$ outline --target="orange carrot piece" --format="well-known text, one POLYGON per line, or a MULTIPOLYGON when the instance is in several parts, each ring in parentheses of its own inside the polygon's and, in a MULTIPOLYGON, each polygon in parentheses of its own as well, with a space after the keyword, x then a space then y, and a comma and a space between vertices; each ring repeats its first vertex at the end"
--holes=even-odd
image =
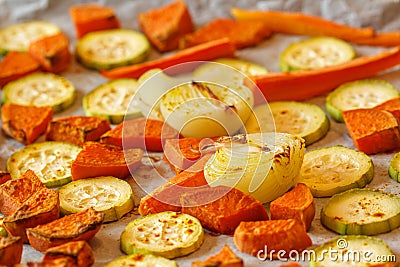
POLYGON ((33 57, 30 54, 22 52, 12 51, 8 53, 0 63, 0 89, 6 84, 11 81, 15 80, 21 77, 39 70, 41 66, 39 62, 33 57))
POLYGON ((389 47, 392 46, 399 46, 400 44, 400 31, 390 31, 392 32, 387 32, 375 33, 373 36, 369 37, 362 37, 352 40, 352 42, 360 45, 377 46, 389 47))
POLYGON ((104 77, 112 79, 121 78, 139 78, 142 74, 151 69, 157 68, 164 69, 179 64, 195 61, 207 61, 222 57, 235 57, 235 47, 228 38, 224 38, 205 43, 182 50, 170 56, 133 65, 115 68, 111 70, 101 70, 100 72, 104 77))
POLYGON ((140 165, 143 154, 143 150, 135 148, 123 150, 119 147, 95 142, 86 142, 83 147, 83 148, 72 163, 71 170, 72 180, 84 179, 85 178, 103 176, 112 176, 120 178, 125 178, 140 165))
POLYGON ((24 144, 30 144, 34 142, 37 138, 45 132, 48 124, 52 120, 53 112, 52 107, 46 107, 26 106, 18 105, 10 103, 6 103, 1 107, 2 127, 3 131, 8 135, 18 141, 24 144))
POLYGON ((218 254, 211 256, 204 261, 196 261, 192 263, 191 267, 243 267, 244 265, 243 260, 239 257, 231 250, 229 246, 225 244, 222 249, 218 254))
POLYGON ((304 184, 300 183, 295 186, 295 188, 276 199, 270 203, 270 211, 272 220, 279 219, 296 219, 302 224, 306 231, 310 228, 313 219, 315 215, 315 205, 313 196, 309 188, 304 184))
POLYGON ((149 151, 162 151, 165 140, 172 138, 179 138, 179 132, 163 122, 158 120, 142 118, 130 120, 124 121, 111 130, 104 134, 100 139, 102 143, 109 144, 126 148, 140 148, 149 151))
POLYGON ((179 0, 168 5, 142 13, 139 14, 138 19, 140 27, 155 48, 161 52, 177 49, 179 40, 182 36, 193 31, 194 27, 190 13, 184 1, 179 0))
POLYGON ((374 36, 374 32, 373 28, 359 28, 337 23, 317 16, 308 15, 303 13, 290 12, 266 10, 247 10, 236 8, 232 8, 231 13, 237 20, 258 20, 263 22, 266 27, 274 32, 290 34, 313 36, 330 36, 349 41, 359 38, 374 36))
POLYGON ((312 241, 302 225, 296 219, 289 219, 285 220, 272 220, 248 222, 241 222, 234 232, 234 242, 238 249, 243 252, 255 256, 260 256, 266 259, 273 259, 277 258, 277 252, 281 259, 289 256, 290 251, 302 251, 312 245, 312 241), (267 252, 266 256, 261 252, 267 252), (281 250, 286 253, 280 253, 281 250), (265 251, 267 247, 269 251, 265 251))
POLYGON ((208 184, 204 176, 204 167, 211 155, 207 154, 188 169, 178 174, 170 179, 164 184, 145 196, 141 199, 138 211, 143 216, 150 214, 153 214, 165 211, 175 211, 177 212, 181 210, 181 204, 180 199, 183 194, 191 191, 195 188, 204 187, 208 187, 208 184))
POLYGON ((269 218, 267 213, 261 202, 258 201, 250 195, 244 193, 237 189, 223 186, 216 187, 197 189, 192 192, 185 193, 181 196, 182 212, 196 217, 201 223, 203 227, 217 233, 226 234, 233 234, 237 226, 243 221, 257 221, 268 220, 269 218))
POLYGON ((86 34, 90 32, 95 31, 111 29, 120 28, 120 23, 113 9, 109 7, 101 6, 93 3, 87 4, 77 5, 70 7, 70 15, 75 27, 76 33, 77 38, 81 38, 86 34))
POLYGON ((268 73, 264 75, 252 76, 251 79, 254 83, 246 79, 245 84, 254 89, 254 85, 258 87, 268 101, 291 100, 302 100, 328 92, 334 89, 343 83, 366 78, 385 70, 400 64, 400 46, 371 56, 365 56, 357 58, 345 63, 316 70, 303 70, 288 72, 272 73, 268 73))
POLYGON ((400 97, 392 99, 391 99, 384 102, 374 107, 374 109, 381 110, 385 110, 391 113, 398 121, 399 123, 400 119, 400 97))
POLYGON ((234 44, 237 49, 253 46, 259 43, 264 39, 268 37, 272 34, 271 30, 266 27, 262 21, 238 21, 230 19, 219 18, 212 21, 206 25, 200 28, 193 33, 187 34, 180 40, 179 48, 185 48, 194 46, 203 43, 222 38, 227 38, 234 44))
POLYGON ((394 116, 389 112, 384 110, 370 109, 355 109, 342 112, 343 118, 349 133, 357 149, 367 154, 373 154, 396 149, 400 147, 400 135, 398 122, 394 116))
POLYGON ((54 120, 49 123, 46 133, 46 140, 51 141, 57 141, 68 142, 76 145, 81 146, 88 141, 94 141, 99 140, 102 135, 111 129, 110 123, 105 119, 99 117, 83 116, 72 116, 68 117, 60 118, 54 120))
POLYGON ((39 61, 43 69, 43 70, 54 73, 58 73, 66 69, 70 65, 71 61, 71 54, 69 50, 69 42, 67 38, 64 33, 58 33, 58 34, 42 38, 30 44, 28 51, 37 61, 39 61))

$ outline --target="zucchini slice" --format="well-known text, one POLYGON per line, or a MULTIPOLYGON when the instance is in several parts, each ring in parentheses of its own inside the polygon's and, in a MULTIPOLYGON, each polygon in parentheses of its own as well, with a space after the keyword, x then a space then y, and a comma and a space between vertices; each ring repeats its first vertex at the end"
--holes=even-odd
POLYGON ((150 254, 133 254, 131 255, 121 256, 105 265, 105 267, 114 267, 129 266, 152 267, 156 266, 169 267, 178 267, 178 265, 175 261, 158 256, 157 256, 150 254))
POLYGON ((76 90, 73 84, 65 78, 56 74, 37 72, 8 83, 3 89, 3 103, 8 102, 15 104, 22 105, 45 106, 52 106, 54 113, 63 111, 74 103, 76 96, 76 90))
POLYGON ((326 135, 330 128, 329 119, 323 110, 318 105, 292 101, 278 101, 276 102, 270 102, 269 104, 275 123, 276 131, 288 133, 301 137, 305 140, 306 145, 309 145, 321 139, 326 135))
POLYGON ((124 119, 133 119, 142 116, 141 110, 135 103, 131 103, 133 97, 139 85, 135 79, 125 78, 127 79, 119 79, 113 80, 99 86, 83 97, 83 108, 86 116, 97 116, 106 119, 113 124, 120 124, 124 119))
POLYGON ((33 170, 43 183, 48 187, 55 187, 63 185, 71 181, 72 180, 71 171, 71 164, 81 150, 81 147, 68 143, 51 141, 28 145, 14 153, 7 159, 7 169, 13 180, 18 178, 29 169, 33 170))
POLYGON ((392 158, 389 165, 388 170, 389 176, 394 180, 398 182, 400 182, 400 152, 397 152, 392 158))
POLYGON ((10 51, 14 51, 27 52, 30 44, 35 41, 48 36, 54 35, 60 32, 60 28, 56 25, 52 23, 43 21, 32 21, 30 22, 20 23, 12 25, 0 30, 0 55, 6 53, 10 51))
POLYGON ((325 204, 321 211, 321 223, 329 229, 340 234, 357 235, 374 235, 388 232, 400 226, 400 197, 374 189, 365 188, 361 189, 355 188, 332 196, 325 204))
POLYGON ((80 63, 88 68, 96 69, 97 70, 110 69, 131 64, 143 62, 148 56, 150 52, 150 45, 146 37, 141 32, 125 29, 113 29, 109 30, 105 30, 92 32, 87 34, 77 42, 76 53, 77 59, 80 63))
POLYGON ((327 147, 311 150, 305 153, 300 173, 298 182, 306 184, 310 189, 314 197, 328 197, 341 192, 354 188, 362 188, 371 181, 374 175, 374 166, 370 157, 364 153, 353 149, 338 145, 336 146, 327 147))
POLYGON ((360 80, 343 84, 330 93, 328 95, 326 99, 326 110, 333 119, 338 122, 343 122, 342 111, 361 108, 371 108, 388 100, 399 96, 400 94, 394 86, 385 80, 365 79, 364 80, 360 80))
POLYGON ((203 242, 204 238, 204 231, 198 219, 190 215, 176 212, 167 211, 156 214, 149 215, 132 221, 128 224, 122 233, 120 241, 122 251, 128 254, 152 254, 171 259, 189 254, 193 252, 199 248, 203 242))
POLYGON ((332 37, 315 37, 292 43, 282 51, 279 61, 281 71, 290 71, 304 69, 317 69, 342 63, 349 61, 355 57, 355 52, 353 47, 348 43, 342 40, 332 37))
POLYGON ((339 236, 332 239, 314 249, 315 254, 310 254, 315 256, 310 259, 309 267, 333 267, 350 266, 365 267, 372 266, 372 264, 395 262, 395 256, 385 241, 380 238, 360 235, 349 235, 347 236, 339 236))
POLYGON ((241 72, 247 76, 257 75, 261 75, 267 73, 268 73, 268 71, 265 67, 255 63, 246 60, 234 58, 220 58, 212 61, 215 62, 227 65, 241 72))
POLYGON ((92 207, 97 211, 105 213, 104 222, 116 221, 134 208, 134 201, 132 189, 128 182, 111 176, 105 176, 103 177, 89 178, 73 181, 59 188, 60 208, 62 214, 66 215, 80 212, 91 207, 92 207))

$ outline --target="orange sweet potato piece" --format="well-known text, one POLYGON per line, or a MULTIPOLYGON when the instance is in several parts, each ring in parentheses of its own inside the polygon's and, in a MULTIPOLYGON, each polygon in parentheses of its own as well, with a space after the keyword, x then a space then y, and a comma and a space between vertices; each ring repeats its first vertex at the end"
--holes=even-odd
POLYGON ((68 142, 76 145, 81 146, 87 141, 94 141, 99 140, 102 135, 111 129, 110 123, 105 119, 99 117, 85 116, 69 116, 71 117, 59 118, 51 121, 48 126, 46 133, 46 140, 51 141, 57 141, 68 142))
POLYGON ((279 266, 282 267, 302 267, 300 264, 293 262, 279 266))
POLYGON ((73 241, 78 241, 83 240, 87 241, 91 240, 100 229, 104 219, 104 213, 95 211, 92 207, 81 212, 65 216, 56 220, 54 220, 48 223, 39 225, 33 228, 29 228, 26 230, 29 242, 33 248, 39 251, 44 252, 50 248, 58 246, 73 241))
POLYGON ((234 232, 234 242, 238 249, 243 252, 255 256, 260 256, 267 259, 276 258, 278 251, 282 250, 286 254, 279 253, 280 258, 289 257, 289 253, 294 250, 300 252, 312 245, 312 241, 301 223, 294 219, 289 219, 285 220, 273 220, 249 222, 241 222, 234 232))
POLYGON ((0 265, 3 266, 13 266, 19 263, 20 263, 22 257, 23 245, 22 239, 19 237, 8 236, 10 237, 0 237, 0 265))
POLYGON ((13 138, 18 141, 24 144, 30 144, 34 142, 37 138, 45 132, 48 124, 51 120, 53 115, 53 111, 52 107, 45 107, 25 106, 9 103, 5 103, 1 109, 2 124, 2 128, 5 133, 13 138))
POLYGON ((13 267, 77 267, 77 265, 69 258, 65 258, 67 257, 63 258, 60 258, 49 260, 44 261, 40 262, 32 262, 30 261, 23 265, 18 265, 13 267))
POLYGON ((243 267, 244 265, 243 260, 240 258, 231 250, 229 246, 225 244, 221 251, 219 253, 208 258, 204 261, 196 261, 192 263, 191 267, 243 267))
POLYGON ((0 171, 0 185, 1 185, 10 180, 11 180, 11 176, 8 172, 2 171, 0 171))
POLYGON ((125 178, 134 170, 140 165, 143 154, 143 150, 135 148, 123 150, 119 147, 111 145, 94 142, 86 142, 74 161, 72 163, 71 170, 72 180, 76 180, 85 178, 103 176, 112 176, 120 178, 125 178))
POLYGON ((218 186, 209 188, 208 187, 196 190, 186 193, 181 196, 182 212, 193 216, 199 219, 203 227, 212 231, 223 234, 233 234, 236 228, 240 223, 242 221, 259 221, 268 220, 269 218, 267 213, 261 202, 258 201, 250 195, 244 193, 237 189, 223 186, 218 186))
POLYGON ((185 48, 194 46, 203 43, 222 38, 227 38, 235 45, 236 49, 239 49, 255 45, 259 43, 264 39, 270 36, 273 33, 265 26, 263 22, 257 21, 240 21, 223 18, 219 18, 212 21, 206 25, 200 28, 193 33, 187 34, 180 40, 179 48, 185 48))
POLYGON ((189 11, 184 1, 179 0, 167 5, 139 14, 138 18, 139 24, 141 29, 155 48, 161 52, 173 50, 178 48, 179 39, 186 34, 192 32, 194 29, 194 25, 189 11))
POLYGON ((374 107, 374 109, 381 110, 385 110, 391 113, 398 121, 399 123, 400 119, 400 97, 396 98, 394 98, 386 101, 374 107))
POLYGON ((22 176, 17 179, 10 180, 0 185, 0 211, 4 216, 9 216, 15 212, 33 193, 39 190, 44 187, 44 186, 36 175, 32 170, 27 170, 22 176))
POLYGON ((342 112, 343 118, 349 133, 357 149, 367 154, 373 154, 396 149, 400 147, 400 135, 398 122, 394 116, 389 111, 374 109, 355 109, 342 112))
POLYGON ((90 32, 95 31, 111 29, 120 28, 120 23, 113 9, 109 7, 102 6, 92 3, 87 4, 75 5, 70 7, 70 15, 75 27, 76 33, 77 38, 81 38, 86 34, 90 32))
POLYGON ((6 84, 21 77, 34 72, 39 71, 41 66, 39 62, 33 57, 30 54, 23 52, 12 51, 8 53, 0 63, 0 89, 6 84))
POLYGON ((60 32, 60 33, 42 38, 36 41, 32 42, 29 46, 28 51, 41 65, 43 70, 54 73, 58 73, 68 68, 71 62, 71 54, 69 50, 69 42, 67 38, 64 33, 60 32))
POLYGON ((295 219, 299 221, 304 227, 306 231, 310 228, 313 219, 315 215, 315 205, 313 196, 309 188, 304 184, 300 183, 295 186, 295 188, 276 199, 270 203, 270 211, 272 220, 281 219, 295 219))
POLYGON ((102 143, 109 144, 126 148, 140 148, 149 151, 162 151, 165 140, 172 138, 178 138, 180 133, 162 121, 145 118, 137 118, 139 119, 128 120, 124 121, 111 130, 104 134, 100 139, 102 143))
POLYGON ((86 241, 83 240, 79 241, 73 241, 54 247, 52 247, 45 251, 43 261, 47 261, 52 260, 63 258, 69 258, 74 263, 76 267, 88 267, 92 265, 95 261, 94 254, 92 249, 86 241))
POLYGON ((26 229, 32 227, 46 223, 50 222, 58 218, 60 213, 60 208, 58 191, 50 189, 44 187, 35 192, 25 201, 22 204, 14 213, 6 217, 4 221, 4 225, 8 233, 14 236, 20 236, 25 244, 28 241, 26 234, 26 229))
POLYGON ((202 187, 208 187, 208 183, 205 179, 203 170, 206 163, 211 155, 207 154, 189 168, 173 177, 164 184, 145 196, 141 199, 138 211, 143 216, 158 213, 164 211, 181 211, 181 206, 180 198, 185 192, 189 192, 195 188, 202 187))

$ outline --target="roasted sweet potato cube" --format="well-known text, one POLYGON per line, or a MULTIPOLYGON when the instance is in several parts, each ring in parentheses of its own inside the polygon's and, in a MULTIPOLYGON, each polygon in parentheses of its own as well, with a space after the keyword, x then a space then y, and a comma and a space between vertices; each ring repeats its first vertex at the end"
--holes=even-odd
POLYGON ((32 170, 27 170, 20 178, 8 181, 0 185, 0 211, 4 216, 9 216, 15 212, 33 193, 44 187, 42 183, 36 175, 32 170))
POLYGON ((18 141, 24 144, 30 144, 34 142, 39 136, 45 133, 48 123, 52 120, 53 112, 52 107, 46 107, 26 106, 9 103, 5 103, 1 108, 2 126, 3 131, 8 135, 18 141))
POLYGON ((23 245, 22 239, 19 237, 8 236, 10 237, 0 237, 0 265, 3 266, 3 265, 8 266, 13 266, 16 264, 20 263, 22 257, 23 245))
POLYGON ((204 261, 196 261, 192 263, 192 267, 243 267, 244 265, 243 260, 240 258, 232 251, 228 245, 225 245, 219 253, 208 258, 204 261))
POLYGON ((48 260, 40 262, 28 262, 25 264, 21 264, 13 267, 78 267, 73 261, 72 259, 65 257, 64 258, 60 258, 56 259, 48 260))
POLYGON ((111 129, 111 127, 108 121, 104 119, 99 117, 85 116, 71 116, 53 120, 49 123, 46 134, 46 140, 51 141, 59 141, 71 143, 76 145, 81 146, 87 141, 94 141, 99 140, 102 135, 111 129))
POLYGON ((78 267, 87 267, 91 266, 94 262, 94 255, 92 249, 86 241, 82 240, 83 241, 74 241, 63 244, 62 245, 50 248, 44 253, 43 261, 47 261, 62 258, 70 258, 74 263, 78 267))
POLYGON ((9 233, 13 236, 20 236, 24 243, 28 242, 26 234, 26 229, 42 224, 47 223, 59 218, 60 210, 59 198, 58 191, 50 189, 43 187, 38 190, 31 195, 14 213, 9 216, 5 217, 4 223, 5 227, 9 233))
POLYGON ((10 173, 4 171, 0 171, 0 185, 1 185, 10 180, 11 180, 11 177, 10 173))
POLYGON ((187 192, 181 196, 182 208, 182 212, 189 214, 199 219, 203 227, 215 232, 223 234, 233 234, 236 228, 241 221, 257 221, 268 220, 268 215, 261 202, 260 202, 250 195, 244 193, 237 189, 223 186, 218 186, 216 187, 197 189, 187 192))
POLYGON ((272 220, 283 219, 295 219, 299 221, 304 227, 306 231, 309 229, 314 218, 315 214, 315 205, 313 196, 309 188, 305 184, 299 183, 296 187, 282 196, 276 199, 270 203, 270 211, 272 220))
POLYGON ((92 207, 81 212, 65 216, 47 223, 39 225, 33 228, 26 229, 29 242, 33 248, 39 251, 44 252, 50 248, 58 246, 73 241, 78 241, 83 240, 87 241, 91 240, 100 229, 104 219, 104 213, 95 211, 92 207))

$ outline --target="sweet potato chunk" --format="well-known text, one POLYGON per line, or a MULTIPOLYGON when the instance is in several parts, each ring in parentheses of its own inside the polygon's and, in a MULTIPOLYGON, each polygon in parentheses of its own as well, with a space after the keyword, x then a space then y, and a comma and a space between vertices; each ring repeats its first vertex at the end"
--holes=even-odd
POLYGON ((233 253, 233 252, 228 245, 224 245, 224 246, 221 251, 217 254, 210 257, 204 261, 196 261, 192 263, 192 267, 243 267, 244 265, 243 260, 233 253))
POLYGON ((50 122, 46 132, 46 140, 51 141, 57 141, 68 142, 76 145, 81 146, 87 141, 94 141, 99 140, 102 135, 111 129, 110 123, 106 120, 102 118, 98 117, 84 116, 71 116, 53 120, 50 122))
POLYGON ((399 123, 400 119, 400 97, 396 98, 394 98, 386 101, 374 107, 374 109, 381 110, 385 110, 391 113, 396 118, 399 123))
POLYGON ((234 232, 234 242, 238 249, 243 252, 255 256, 261 256, 269 259, 271 258, 276 258, 278 251, 284 250, 285 254, 279 253, 280 258, 289 257, 290 252, 294 250, 301 251, 312 245, 312 242, 301 223, 294 219, 289 219, 285 220, 273 220, 249 222, 241 222, 234 232), (267 252, 265 248, 269 248, 267 252), (268 255, 264 255, 266 251, 268 255))
POLYGON ((81 38, 86 34, 93 31, 105 30, 118 28, 120 27, 120 23, 113 9, 109 7, 102 6, 92 3, 87 4, 77 5, 70 7, 70 15, 75 27, 76 33, 77 38, 81 38))
POLYGON ((19 266, 15 266, 18 267, 79 267, 69 258, 57 258, 59 259, 45 260, 47 261, 37 262, 27 262, 26 264, 19 266))
POLYGON ((12 266, 16 264, 20 263, 22 257, 23 245, 22 239, 19 237, 8 236, 10 237, 0 237, 0 265, 3 266, 12 266))
POLYGON ((187 34, 182 38, 180 39, 179 48, 186 48, 210 41, 222 38, 227 38, 234 44, 237 49, 253 46, 259 43, 264 39, 270 36, 272 33, 269 29, 265 27, 263 22, 257 21, 239 21, 223 18, 219 18, 212 21, 206 25, 192 33, 187 34))
POLYGON ((241 221, 258 221, 269 220, 268 215, 261 202, 258 201, 250 195, 244 193, 237 189, 223 186, 216 186, 218 187, 204 188, 183 194, 181 198, 182 206, 182 212, 193 216, 199 219, 203 227, 215 232, 223 234, 233 234, 236 228, 241 221))
POLYGON ((65 216, 56 220, 54 220, 46 224, 39 225, 33 228, 29 228, 26 230, 29 242, 33 248, 39 251, 44 252, 50 248, 58 246, 73 241, 78 241, 83 240, 88 241, 93 238, 100 228, 104 219, 104 213, 98 212, 91 208, 90 208, 81 212, 65 216))
POLYGON ((144 33, 148 38, 155 48, 162 52, 173 50, 178 48, 179 39, 184 35, 193 31, 194 27, 189 11, 184 1, 179 0, 168 5, 139 14, 138 19, 140 27, 144 33))
POLYGON ((140 165, 143 154, 143 150, 135 148, 123 150, 119 147, 95 142, 86 142, 74 161, 72 163, 71 170, 72 176, 72 180, 76 180, 86 178, 102 176, 112 176, 120 178, 125 178, 135 169, 140 165))
POLYGON ((48 124, 51 120, 53 115, 53 111, 52 107, 46 107, 24 106, 10 103, 6 103, 1 107, 2 127, 3 131, 8 135, 18 141, 24 144, 30 144, 34 142, 37 138, 45 132, 48 124))
POLYGON ((315 205, 313 196, 309 188, 305 184, 299 183, 296 187, 282 196, 276 199, 270 203, 270 211, 272 220, 286 219, 295 219, 299 221, 304 227, 306 231, 310 228, 313 219, 315 215, 315 205))
POLYGON ((91 266, 94 262, 94 255, 92 249, 86 241, 82 240, 83 241, 73 241, 54 247, 47 249, 44 255, 43 261, 47 261, 52 260, 63 258, 70 258, 74 264, 78 267, 87 267, 91 266))
POLYGON ((371 109, 355 109, 342 112, 345 124, 356 148, 361 151, 367 154, 373 154, 396 149, 400 147, 400 135, 398 122, 394 116, 389 112, 385 110, 371 109))
POLYGON ((4 225, 8 232, 13 236, 20 236, 24 243, 28 242, 26 234, 26 229, 32 227, 46 223, 50 222, 58 218, 59 218, 60 210, 58 191, 50 189, 43 187, 38 190, 31 195, 14 213, 6 217, 4 221, 4 225))

